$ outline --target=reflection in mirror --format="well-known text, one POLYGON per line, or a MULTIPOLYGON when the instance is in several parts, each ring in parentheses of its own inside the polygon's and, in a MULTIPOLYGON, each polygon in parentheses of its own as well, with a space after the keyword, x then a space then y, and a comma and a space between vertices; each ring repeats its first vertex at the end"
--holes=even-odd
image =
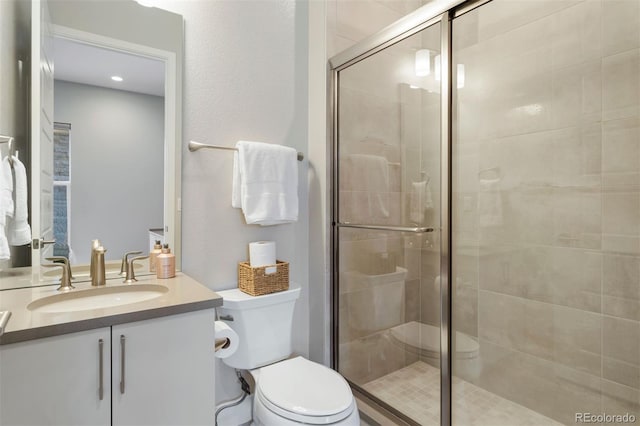
MULTIPOLYGON (((24 137, 21 158, 30 172, 29 193, 31 200, 29 216, 35 239, 56 240, 55 245, 38 249, 32 244, 30 261, 17 256, 0 264, 0 290, 36 285, 48 285, 57 280, 58 269, 39 268, 45 255, 67 255, 71 260, 76 281, 87 280, 91 240, 98 238, 107 250, 107 274, 114 278, 120 270, 120 260, 125 252, 136 250, 148 252, 152 242, 159 239, 170 244, 180 269, 180 178, 181 90, 183 46, 183 21, 181 16, 161 9, 144 7, 131 0, 114 1, 106 0, 42 0, 48 6, 50 17, 23 22, 25 33, 42 40, 42 50, 53 59, 54 81, 50 89, 34 79, 33 67, 25 66, 21 78, 42 89, 39 94, 32 90, 31 109, 25 107, 23 114, 28 123, 41 110, 32 108, 37 100, 46 114, 47 97, 52 98, 50 120, 40 120, 42 127, 32 127, 30 141, 24 137), (47 166, 42 163, 43 137, 50 132, 52 136, 50 171, 51 183, 41 178, 47 166), (50 236, 41 231, 50 228, 54 231, 50 236)), ((41 63, 42 58, 32 52, 32 63, 41 63)), ((148 263, 140 262, 141 273, 148 272, 148 263)))
POLYGON ((91 240, 98 239, 107 250, 105 260, 119 260, 126 251, 138 250, 147 251, 149 247, 149 229, 163 229, 164 62, 106 49, 62 38, 55 38, 54 45, 55 68, 54 103, 54 189, 53 218, 55 243, 54 254, 68 256, 72 264, 89 264, 91 240))

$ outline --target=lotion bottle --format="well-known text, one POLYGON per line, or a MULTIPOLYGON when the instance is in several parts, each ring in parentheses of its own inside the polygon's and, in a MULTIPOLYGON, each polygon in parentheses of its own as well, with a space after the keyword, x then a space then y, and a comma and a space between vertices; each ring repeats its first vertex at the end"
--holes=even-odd
POLYGON ((168 244, 165 244, 162 249, 160 254, 157 255, 156 260, 156 274, 158 279, 166 279, 175 277, 175 255, 171 253, 168 244))
POLYGON ((150 272, 155 272, 156 270, 156 259, 159 254, 161 254, 162 250, 162 245, 160 240, 155 240, 154 248, 150 251, 149 256, 149 268, 150 272))

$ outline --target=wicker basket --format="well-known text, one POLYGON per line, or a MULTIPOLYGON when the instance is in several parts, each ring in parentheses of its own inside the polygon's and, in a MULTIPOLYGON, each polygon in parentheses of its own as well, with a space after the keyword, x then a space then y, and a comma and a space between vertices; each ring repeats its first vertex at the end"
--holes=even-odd
POLYGON ((238 287, 243 292, 253 296, 257 296, 287 290, 289 287, 289 263, 287 262, 276 260, 276 265, 270 265, 259 267, 251 267, 249 262, 238 262, 238 287), (266 269, 276 266, 276 272, 269 274, 266 273, 266 269))

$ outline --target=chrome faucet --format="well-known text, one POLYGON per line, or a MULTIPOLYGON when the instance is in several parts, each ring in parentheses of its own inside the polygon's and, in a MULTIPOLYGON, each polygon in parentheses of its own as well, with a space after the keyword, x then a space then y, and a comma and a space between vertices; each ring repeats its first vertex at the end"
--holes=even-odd
POLYGON ((91 268, 91 286, 102 286, 106 285, 105 257, 106 250, 104 247, 100 246, 92 250, 92 256, 93 264, 91 268))
POLYGON ((70 282, 71 278, 71 271, 69 262, 67 258, 62 256, 47 257, 46 260, 50 261, 57 263, 48 264, 42 264, 43 267, 62 267, 62 276, 60 282, 60 286, 56 291, 67 291, 71 290, 75 288, 70 282), (62 262, 58 264, 57 262, 62 262))

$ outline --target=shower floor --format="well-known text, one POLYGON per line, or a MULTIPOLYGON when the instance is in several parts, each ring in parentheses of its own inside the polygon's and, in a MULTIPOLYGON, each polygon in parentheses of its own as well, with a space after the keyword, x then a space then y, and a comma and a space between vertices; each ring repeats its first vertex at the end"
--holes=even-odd
MULTIPOLYGON (((429 426, 440 426, 439 414, 440 388, 440 370, 426 363, 419 361, 406 367, 367 383, 362 388, 401 411, 422 425, 429 426)), ((498 396, 470 383, 454 377, 453 398, 454 424, 477 426, 553 426, 562 424, 525 407, 498 396)))

